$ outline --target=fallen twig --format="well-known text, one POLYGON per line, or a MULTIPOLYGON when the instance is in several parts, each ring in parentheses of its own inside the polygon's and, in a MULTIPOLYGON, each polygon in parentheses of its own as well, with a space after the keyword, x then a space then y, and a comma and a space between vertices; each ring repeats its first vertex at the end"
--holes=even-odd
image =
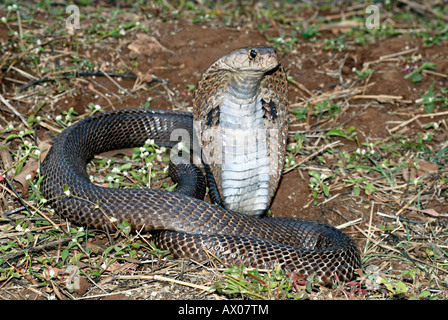
POLYGON ((427 114, 419 114, 408 120, 403 122, 399 125, 389 130, 392 133, 409 124, 421 118, 430 118, 440 116, 448 115, 448 111, 444 111, 442 112, 427 114))
POLYGON ((169 282, 201 290, 206 291, 212 292, 216 290, 214 288, 196 284, 188 282, 178 280, 158 275, 119 275, 113 278, 115 279, 130 280, 149 280, 162 281, 169 282))
POLYGON ((20 112, 19 112, 3 97, 4 96, 0 94, 0 101, 9 109, 24 123, 27 128, 28 126, 28 125, 27 121, 20 112))
POLYGON ((75 77, 88 76, 107 76, 108 78, 113 77, 120 77, 125 78, 136 79, 137 77, 136 75, 131 73, 121 74, 114 73, 94 72, 80 72, 76 71, 74 72, 65 72, 60 75, 61 76, 55 77, 46 77, 41 79, 37 79, 30 82, 20 87, 19 88, 19 92, 24 90, 32 86, 42 83, 54 81, 58 79, 63 79, 75 77))

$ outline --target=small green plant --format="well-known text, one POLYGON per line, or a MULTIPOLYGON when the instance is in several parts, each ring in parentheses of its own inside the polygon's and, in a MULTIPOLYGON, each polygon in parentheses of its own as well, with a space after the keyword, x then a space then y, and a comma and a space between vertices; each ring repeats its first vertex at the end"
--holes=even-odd
POLYGON ((338 128, 329 130, 325 135, 327 136, 331 136, 342 137, 348 140, 355 140, 357 135, 356 128, 353 126, 352 126, 345 130, 342 128, 338 128))
POLYGON ((425 63, 411 72, 404 76, 405 79, 411 79, 412 82, 419 82, 421 81, 423 77, 422 75, 422 71, 428 69, 435 69, 435 64, 430 62, 427 62, 425 63))
POLYGON ((298 42, 299 40, 297 36, 297 32, 294 30, 292 30, 291 33, 280 37, 275 37, 269 38, 271 37, 266 36, 269 42, 271 42, 273 47, 277 50, 284 52, 290 52, 298 42))
POLYGON ((354 67, 352 70, 353 72, 357 74, 358 79, 363 80, 367 79, 374 71, 375 70, 370 69, 366 71, 362 71, 358 70, 354 67))
POLYGON ((73 118, 79 114, 73 109, 75 108, 71 107, 68 111, 62 110, 61 113, 63 115, 58 115, 55 117, 55 121, 59 123, 62 127, 66 127, 70 126, 75 119, 73 118))
POLYGON ((292 278, 287 275, 285 271, 278 267, 267 273, 262 273, 255 269, 247 269, 243 266, 238 267, 234 266, 223 271, 224 277, 219 281, 215 283, 216 290, 220 293, 232 296, 241 296, 246 298, 255 299, 271 300, 274 299, 299 299, 304 296, 305 292, 297 292, 292 278))
POLYGON ((294 167, 296 164, 295 160, 297 156, 298 155, 303 152, 304 144, 306 140, 306 136, 304 134, 300 133, 295 133, 294 138, 295 142, 291 143, 288 144, 286 148, 287 152, 285 158, 285 168, 294 167))
POLYGON ((305 39, 309 39, 313 37, 315 37, 321 35, 321 34, 322 33, 318 32, 318 28, 315 26, 308 26, 307 28, 302 31, 302 37, 305 39))
POLYGON ((443 95, 438 95, 434 89, 435 83, 434 81, 428 90, 428 91, 421 95, 421 99, 419 99, 417 103, 425 105, 425 110, 428 114, 433 112, 436 105, 436 104, 441 103, 442 108, 443 106, 448 106, 448 98, 446 94, 448 91, 446 88, 439 88, 443 95))
POLYGON ((325 50, 333 50, 335 49, 339 51, 342 51, 346 49, 345 38, 346 38, 346 34, 342 34, 341 36, 334 38, 328 39, 324 39, 324 43, 323 48, 325 50))
POLYGON ((335 118, 341 111, 340 107, 336 104, 327 99, 320 103, 303 108, 296 108, 291 111, 291 113, 295 114, 297 120, 302 120, 307 119, 309 112, 314 117, 321 117, 325 119, 330 118, 335 118))
POLYGON ((330 193, 329 194, 329 189, 328 184, 330 179, 333 178, 333 175, 320 174, 320 173, 313 171, 308 171, 309 175, 311 176, 310 181, 308 186, 312 192, 312 195, 315 200, 314 201, 314 205, 317 205, 317 201, 318 197, 322 194, 326 197, 328 197, 330 193))

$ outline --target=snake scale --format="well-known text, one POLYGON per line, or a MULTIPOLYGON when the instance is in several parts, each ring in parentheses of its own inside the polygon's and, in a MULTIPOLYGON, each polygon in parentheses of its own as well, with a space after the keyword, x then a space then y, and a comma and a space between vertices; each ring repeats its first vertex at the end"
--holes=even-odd
MULTIPOLYGON (((157 247, 169 250, 173 256, 205 261, 216 258, 225 265, 231 265, 272 269, 277 265, 301 275, 315 275, 320 283, 328 285, 340 280, 346 281, 352 278, 356 269, 360 267, 360 253, 353 239, 343 232, 333 227, 316 221, 286 218, 259 217, 269 206, 278 183, 283 165, 287 131, 286 75, 273 48, 254 47, 235 50, 218 59, 202 76, 195 91, 193 114, 180 111, 145 109, 123 109, 97 114, 79 121, 66 129, 53 140, 52 146, 42 164, 43 181, 42 192, 56 212, 73 223, 96 229, 114 230, 115 226, 126 220, 133 230, 152 232, 157 247), (171 192, 155 189, 110 189, 91 184, 85 166, 95 155, 109 150, 140 146, 148 139, 154 139, 159 146, 173 147, 179 141, 173 141, 172 133, 176 130, 183 130, 188 133, 192 143, 196 138, 204 152, 201 158, 209 168, 208 178, 216 181, 213 198, 223 206, 203 201, 194 190, 199 189, 205 190, 201 180, 188 178, 179 185, 193 186, 192 192, 171 192), (247 133, 254 139, 242 143, 240 138, 247 133), (230 154, 222 163, 216 160, 226 156, 230 154)), ((190 174, 182 171, 179 176, 190 174)), ((174 173, 179 170, 174 166, 174 173)))

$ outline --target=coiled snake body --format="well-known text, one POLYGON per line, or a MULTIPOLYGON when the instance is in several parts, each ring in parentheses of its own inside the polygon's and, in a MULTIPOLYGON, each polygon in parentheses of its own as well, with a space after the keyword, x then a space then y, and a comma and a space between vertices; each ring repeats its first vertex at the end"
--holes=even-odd
MULTIPOLYGON (((57 213, 75 223, 93 228, 110 230, 125 220, 135 230, 152 232, 159 248, 170 250, 173 256, 206 261, 213 257, 224 264, 271 269, 276 265, 303 275, 315 275, 322 284, 330 284, 338 280, 346 281, 352 278, 354 270, 360 267, 360 254, 354 241, 347 235, 334 227, 314 221, 297 219, 256 217, 267 209, 277 186, 284 159, 287 122, 286 77, 274 50, 270 48, 244 48, 232 52, 217 60, 203 75, 196 90, 194 118, 202 131, 215 129, 225 136, 222 140, 199 134, 197 139, 205 152, 202 158, 207 162, 218 186, 215 190, 215 199, 226 208, 196 199, 195 190, 192 194, 150 189, 110 189, 91 184, 85 166, 97 154, 108 150, 140 146, 151 137, 158 145, 171 147, 177 143, 171 136, 174 130, 185 130, 193 142, 196 133, 193 129, 193 115, 186 112, 164 110, 126 109, 98 114, 77 122, 62 132, 55 140, 42 165, 43 181, 41 190, 57 213), (216 163, 214 150, 231 153, 230 162, 216 163), (256 136, 255 143, 239 144, 237 136, 246 133, 256 136), (263 128, 270 132, 261 134, 266 140, 260 139, 258 132, 263 128), (63 192, 66 185, 70 193, 63 192)), ((200 182, 194 179, 185 184, 199 184, 199 189, 204 189, 200 182)))

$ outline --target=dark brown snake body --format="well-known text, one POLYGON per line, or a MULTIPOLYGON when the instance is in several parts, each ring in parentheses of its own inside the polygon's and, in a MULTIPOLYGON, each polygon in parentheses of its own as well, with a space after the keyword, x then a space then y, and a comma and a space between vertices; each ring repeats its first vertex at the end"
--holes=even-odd
POLYGON ((112 230, 123 221, 128 222, 133 230, 152 232, 157 246, 162 249, 168 249, 174 257, 192 258, 201 262, 216 258, 225 265, 231 265, 272 269, 277 265, 305 276, 314 274, 322 284, 331 284, 337 280, 346 281, 353 277, 355 269, 360 268, 360 254, 355 242, 343 232, 331 226, 315 221, 297 219, 258 217, 235 212, 184 194, 152 189, 109 189, 92 184, 86 171, 86 165, 95 155, 109 150, 141 146, 148 139, 154 139, 159 146, 173 147, 177 142, 170 136, 174 130, 185 130, 190 137, 194 136, 192 114, 186 112, 162 110, 124 109, 95 115, 80 121, 64 130, 55 140, 42 165, 43 180, 42 192, 59 215, 79 225, 86 225, 92 228, 112 230))

